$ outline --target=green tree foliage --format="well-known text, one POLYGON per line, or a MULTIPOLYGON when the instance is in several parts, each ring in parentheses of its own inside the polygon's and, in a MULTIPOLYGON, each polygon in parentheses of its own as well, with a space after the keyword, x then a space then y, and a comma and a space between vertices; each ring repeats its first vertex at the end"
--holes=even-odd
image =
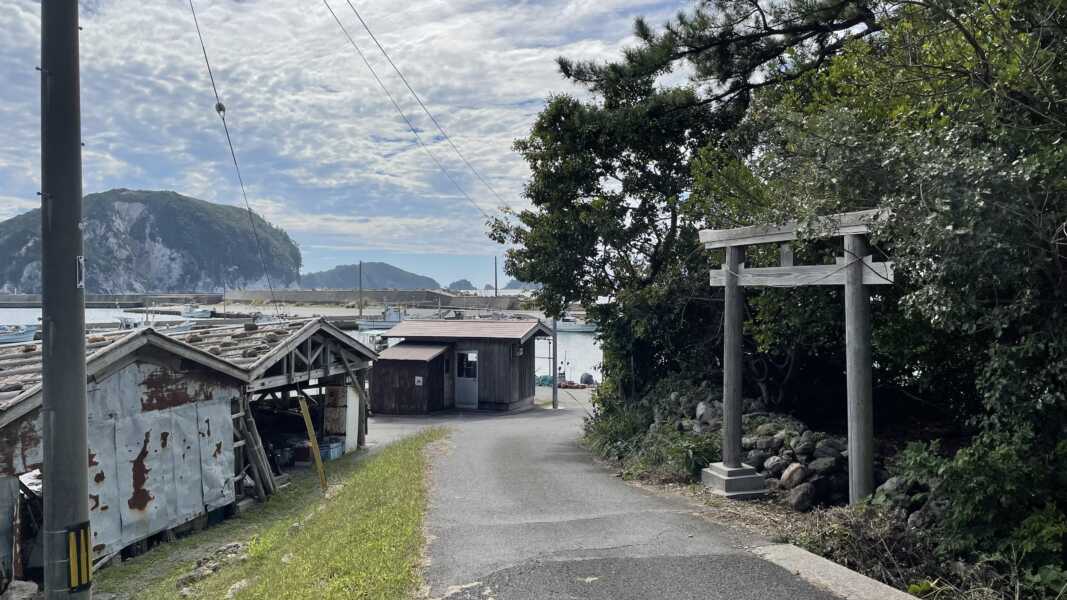
MULTIPOLYGON (((893 1, 809 0, 717 0, 702 2, 657 30, 639 19, 634 30, 640 42, 615 62, 602 64, 560 59, 563 75, 588 87, 593 100, 553 97, 527 138, 517 143, 534 173, 526 192, 532 208, 494 226, 499 240, 516 243, 507 267, 521 279, 545 283, 539 301, 556 314, 571 300, 585 304, 604 325, 605 371, 609 379, 600 415, 624 415, 618 430, 637 435, 657 381, 682 373, 701 379, 714 372, 718 358, 718 304, 703 282, 707 268, 720 257, 699 249, 696 230, 796 219, 816 229, 819 215, 876 207, 893 210, 872 236, 873 248, 896 263, 896 284, 875 290, 875 380, 880 401, 894 398, 918 420, 936 410, 953 414, 970 443, 950 456, 910 461, 948 505, 940 522, 945 558, 982 556, 1017 564, 1035 595, 1064 584, 1067 500, 1065 445, 1067 414, 1067 82, 1067 8, 1062 0, 897 0, 893 1), (689 83, 672 88, 665 74, 687 72, 689 83)), ((835 290, 804 289, 749 292, 745 375, 767 399, 784 401, 799 396, 795 381, 839 383, 842 351, 841 299, 835 290)), ((797 244, 797 261, 820 263, 840 249, 813 239, 797 244)), ((749 249, 747 264, 773 264, 773 249, 749 249)))

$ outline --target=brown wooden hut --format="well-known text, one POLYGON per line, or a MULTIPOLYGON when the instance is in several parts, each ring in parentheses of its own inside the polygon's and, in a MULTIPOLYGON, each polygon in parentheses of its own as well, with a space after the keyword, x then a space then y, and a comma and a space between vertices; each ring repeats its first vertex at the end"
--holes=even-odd
POLYGON ((385 337, 402 341, 381 353, 371 373, 371 399, 373 412, 384 414, 419 414, 449 408, 508 411, 532 406, 535 392, 535 337, 551 337, 551 330, 538 320, 409 320, 402 322, 385 333, 385 337))

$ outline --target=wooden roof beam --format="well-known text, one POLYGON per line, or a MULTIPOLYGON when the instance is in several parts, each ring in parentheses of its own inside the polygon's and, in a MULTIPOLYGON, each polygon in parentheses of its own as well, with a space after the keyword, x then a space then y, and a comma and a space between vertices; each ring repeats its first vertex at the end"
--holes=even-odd
MULTIPOLYGON (((798 231, 802 228, 795 220, 781 225, 759 225, 729 229, 713 230, 700 230, 699 235, 700 242, 708 249, 721 248, 779 242, 785 242, 798 239, 798 231)), ((847 235, 868 233, 873 222, 889 217, 890 212, 881 208, 861 211, 843 213, 816 218, 821 222, 826 222, 831 228, 825 233, 816 228, 817 237, 834 237, 847 235)))

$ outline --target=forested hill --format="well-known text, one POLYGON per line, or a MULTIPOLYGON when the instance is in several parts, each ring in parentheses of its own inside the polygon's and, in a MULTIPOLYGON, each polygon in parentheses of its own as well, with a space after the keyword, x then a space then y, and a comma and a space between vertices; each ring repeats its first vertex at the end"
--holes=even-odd
MULTIPOLYGON (((169 291, 221 291, 225 289, 267 287, 247 211, 237 206, 215 204, 169 191, 146 191, 116 189, 85 196, 84 206, 87 291, 97 293, 127 293, 169 291)), ((36 293, 40 291, 41 214, 38 208, 0 223, 0 293, 36 293)), ((254 215, 259 239, 274 287, 290 287, 297 281, 302 260, 300 251, 285 231, 254 215)))
MULTIPOLYGON (((441 287, 437 281, 429 277, 419 275, 382 262, 363 262, 362 284, 365 289, 437 289, 441 287)), ((340 265, 329 270, 304 274, 300 278, 300 286, 305 289, 352 289, 359 286, 359 265, 340 265)))

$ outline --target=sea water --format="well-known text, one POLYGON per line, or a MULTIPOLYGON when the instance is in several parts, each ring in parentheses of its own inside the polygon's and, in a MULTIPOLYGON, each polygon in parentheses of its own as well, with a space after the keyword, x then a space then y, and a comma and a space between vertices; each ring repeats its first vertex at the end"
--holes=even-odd
MULTIPOLYGON (((29 325, 38 324, 42 313, 41 308, 0 308, 0 325, 29 325)), ((120 316, 141 320, 146 316, 139 313, 130 313, 118 308, 85 308, 86 323, 116 323, 120 316)), ((165 321, 183 321, 181 317, 170 315, 150 315, 151 319, 156 322, 165 321)))
MULTIPOLYGON (((560 332, 557 334, 559 347, 557 353, 561 373, 566 380, 578 382, 584 373, 590 373, 599 384, 602 378, 601 372, 602 354, 599 343, 593 333, 583 332, 560 332)), ((551 374, 552 359, 551 338, 538 338, 535 343, 535 372, 538 376, 551 374)), ((371 345, 371 336, 382 332, 371 332, 351 331, 349 333, 367 345, 371 345)))

